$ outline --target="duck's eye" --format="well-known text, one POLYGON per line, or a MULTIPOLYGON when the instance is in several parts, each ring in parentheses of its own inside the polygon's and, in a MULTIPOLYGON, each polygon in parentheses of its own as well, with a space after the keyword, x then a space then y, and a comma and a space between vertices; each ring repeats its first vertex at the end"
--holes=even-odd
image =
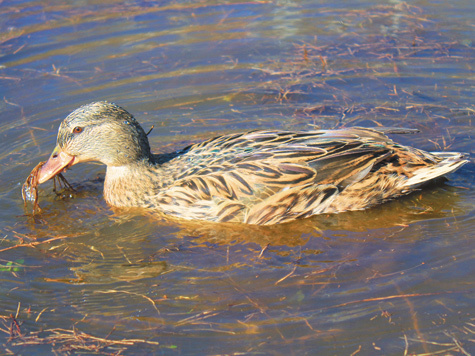
POLYGON ((75 127, 73 130, 73 133, 78 134, 82 132, 83 130, 83 128, 78 126, 79 127, 75 127))

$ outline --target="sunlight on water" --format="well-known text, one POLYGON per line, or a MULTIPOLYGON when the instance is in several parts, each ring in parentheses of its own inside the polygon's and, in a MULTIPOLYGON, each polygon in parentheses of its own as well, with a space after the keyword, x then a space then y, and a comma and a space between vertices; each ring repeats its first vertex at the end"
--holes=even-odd
POLYGON ((0 343, 7 354, 93 353, 207 355, 237 354, 380 355, 470 355, 474 349, 473 284, 474 169, 473 160, 473 3, 466 1, 437 3, 396 1, 337 3, 302 1, 155 2, 79 1, 75 2, 35 1, 2 2, 0 6, 0 178, 0 343), (444 181, 411 195, 365 211, 321 216, 269 227, 183 221, 138 210, 118 211, 106 206, 102 194, 105 167, 95 164, 76 165, 64 175, 76 191, 53 191, 50 182, 38 188, 42 213, 34 216, 23 210, 21 187, 31 170, 52 153, 59 123, 76 107, 97 100, 110 100, 128 109, 144 127, 156 152, 169 152, 220 134, 257 129, 305 129, 363 126, 409 127, 422 132, 395 138, 398 142, 430 151, 466 151, 470 162, 444 181))

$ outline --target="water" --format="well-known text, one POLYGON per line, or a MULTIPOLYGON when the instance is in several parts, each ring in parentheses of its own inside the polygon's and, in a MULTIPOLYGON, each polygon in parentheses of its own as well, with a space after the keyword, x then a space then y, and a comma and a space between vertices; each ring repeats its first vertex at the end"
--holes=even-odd
POLYGON ((20 186, 37 163, 46 159, 54 147, 58 125, 67 114, 81 105, 98 99, 116 102, 134 114, 146 131, 154 126, 150 139, 155 152, 167 152, 218 134, 262 128, 289 129, 330 128, 348 126, 395 126, 421 129, 421 134, 396 137, 399 142, 428 150, 462 151, 473 155, 473 2, 387 2, 231 1, 219 5, 211 1, 189 2, 103 2, 18 1, 0 3, 0 175, 0 344, 4 354, 46 355, 71 351, 126 354, 369 355, 474 354, 473 282, 474 158, 445 182, 399 200, 365 211, 317 217, 273 227, 213 225, 153 217, 139 212, 113 212, 102 200, 103 166, 92 164, 77 166, 65 174, 77 193, 55 196, 50 183, 40 186, 41 215, 34 218, 24 215, 20 186))

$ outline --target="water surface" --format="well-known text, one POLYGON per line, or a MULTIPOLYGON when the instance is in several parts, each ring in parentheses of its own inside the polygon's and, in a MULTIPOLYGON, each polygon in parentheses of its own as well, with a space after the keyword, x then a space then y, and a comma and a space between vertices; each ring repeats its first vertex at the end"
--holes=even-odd
POLYGON ((465 355, 474 353, 474 170, 473 160, 443 182, 407 197, 366 211, 316 217, 279 226, 263 227, 185 222, 133 212, 114 212, 102 199, 103 166, 92 164, 76 166, 65 175, 78 191, 74 196, 55 196, 50 183, 41 186, 40 199, 43 213, 35 218, 25 215, 19 189, 33 167, 52 153, 60 120, 78 106, 96 100, 113 101, 131 111, 147 130, 155 126, 149 137, 156 152, 168 152, 216 135, 262 128, 301 130, 315 128, 392 126, 418 128, 422 133, 394 139, 429 151, 442 150, 473 153, 473 2, 375 1, 330 2, 294 1, 161 2, 113 1, 20 1, 0 3, 0 34, 0 342, 4 354, 45 355, 72 352, 185 355, 199 354, 292 355, 465 355))

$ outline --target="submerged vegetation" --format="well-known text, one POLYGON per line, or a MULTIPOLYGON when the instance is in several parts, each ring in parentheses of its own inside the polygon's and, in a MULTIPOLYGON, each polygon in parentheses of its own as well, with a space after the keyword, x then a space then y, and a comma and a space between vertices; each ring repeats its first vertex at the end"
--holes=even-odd
MULTIPOLYGON (((412 195, 382 209, 323 217, 277 227, 239 227, 223 224, 220 228, 191 223, 184 226, 164 218, 152 221, 132 212, 115 214, 101 201, 102 180, 81 182, 75 204, 50 204, 48 192, 38 207, 37 166, 26 180, 23 192, 28 216, 11 215, 0 227, 0 300, 0 346, 5 354, 27 353, 40 347, 42 353, 123 355, 164 348, 172 354, 190 354, 203 345, 207 354, 255 354, 268 351, 282 354, 322 348, 320 354, 346 354, 354 356, 374 353, 423 356, 445 354, 469 356, 474 347, 475 321, 470 307, 472 250, 473 216, 470 200, 473 164, 469 164, 464 178, 456 177, 451 185, 412 195)), ((475 52, 471 39, 456 28, 449 29, 443 17, 407 3, 352 8, 287 6, 266 1, 230 1, 220 6, 206 1, 192 4, 112 3, 90 6, 53 3, 40 10, 25 2, 17 7, 4 5, 1 14, 12 21, 23 13, 28 24, 12 26, 0 36, 0 50, 7 65, 1 68, 0 80, 17 85, 3 100, 3 109, 21 109, 18 122, 9 121, 0 130, 27 142, 1 154, 2 180, 15 195, 3 204, 20 203, 20 187, 7 176, 14 165, 34 162, 50 148, 44 137, 60 120, 46 112, 48 123, 30 122, 23 109, 24 100, 60 102, 89 101, 91 96, 109 98, 142 108, 141 118, 160 116, 157 137, 164 152, 198 140, 205 134, 278 125, 297 129, 315 127, 326 129, 355 126, 413 127, 423 132, 406 143, 430 150, 471 151, 473 143, 473 91, 469 83, 475 52), (167 28, 150 28, 162 13, 167 13, 167 28), (52 92, 31 91, 36 83, 48 83, 52 92), (12 95, 26 81, 23 97, 12 95), (135 22, 129 32, 121 32, 129 22, 135 22), (55 48, 55 41, 66 41, 55 48)))

